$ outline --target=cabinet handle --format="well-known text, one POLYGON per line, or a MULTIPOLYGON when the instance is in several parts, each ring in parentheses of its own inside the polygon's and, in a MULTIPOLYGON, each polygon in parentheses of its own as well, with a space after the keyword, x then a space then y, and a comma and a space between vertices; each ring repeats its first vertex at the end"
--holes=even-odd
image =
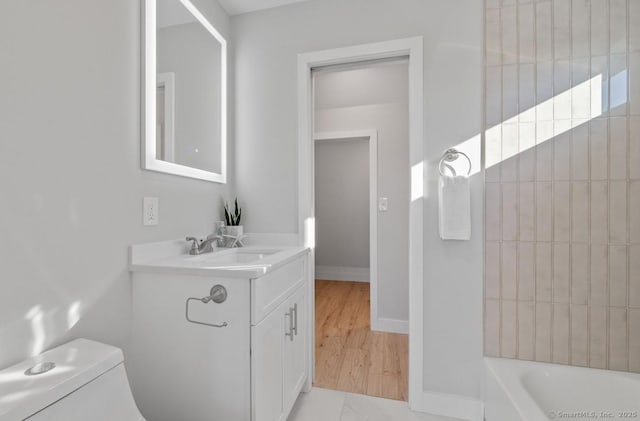
POLYGON ((285 336, 289 336, 291 341, 295 340, 294 339, 294 335, 293 330, 294 332, 293 322, 294 318, 293 314, 294 310, 293 308, 289 308, 290 311, 285 314, 289 317, 289 332, 285 332, 285 336))
POLYGON ((295 315, 294 320, 294 324, 292 329, 296 337, 298 334, 298 307, 297 303, 295 303, 292 311, 293 311, 295 315))

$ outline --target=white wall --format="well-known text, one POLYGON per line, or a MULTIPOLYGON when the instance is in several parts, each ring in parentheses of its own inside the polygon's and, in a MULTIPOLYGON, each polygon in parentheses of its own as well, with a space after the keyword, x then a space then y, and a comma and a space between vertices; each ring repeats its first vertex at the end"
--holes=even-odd
MULTIPOLYGON (((358 279, 342 278, 337 280, 368 280, 370 239, 369 230, 369 138, 357 138, 346 140, 320 140, 315 142, 315 192, 316 214, 316 250, 315 261, 316 267, 332 268, 357 269, 353 272, 364 274, 364 278, 358 279)), ((328 279, 322 276, 316 276, 320 279, 328 279)))
MULTIPOLYGON (((437 235, 436 163, 445 149, 478 136, 481 132, 482 56, 482 0, 437 1, 433 0, 327 0, 315 1, 232 17, 235 48, 235 115, 237 158, 237 183, 239 194, 252 213, 246 217, 248 231, 279 232, 297 232, 297 139, 296 66, 298 53, 420 35, 424 37, 425 129, 425 160, 428 170, 426 187, 424 231, 425 257, 424 301, 425 317, 424 390, 476 397, 480 396, 482 369, 482 178, 479 173, 472 180, 473 231, 471 242, 442 242, 437 235)), ((475 149, 479 150, 479 140, 475 139, 475 149)))
MULTIPOLYGON (((219 214, 220 197, 227 191, 227 186, 140 170, 140 2, 128 0, 64 0, 53 2, 26 0, 5 0, 0 3, 0 76, 3 82, 0 86, 0 281, 0 367, 6 366, 42 349, 76 337, 87 337, 120 346, 127 346, 130 324, 130 279, 127 267, 128 244, 177 238, 206 232, 219 214), (160 197, 160 226, 142 227, 142 196, 160 197)), ((229 32, 228 18, 214 0, 199 0, 199 4, 225 35, 229 32)))
POLYGON ((408 58, 397 58, 386 60, 379 60, 356 65, 344 65, 330 66, 314 70, 314 101, 315 109, 325 109, 371 105, 376 104, 408 102, 409 93, 408 72, 408 58))

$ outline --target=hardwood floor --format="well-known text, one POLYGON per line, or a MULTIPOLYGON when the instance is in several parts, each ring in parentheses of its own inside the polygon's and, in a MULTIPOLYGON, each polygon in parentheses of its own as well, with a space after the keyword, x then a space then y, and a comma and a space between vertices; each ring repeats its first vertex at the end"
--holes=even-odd
POLYGON ((318 387, 406 401, 408 385, 408 335, 379 332, 371 332, 370 327, 370 292, 368 283, 355 282, 316 280, 315 286, 316 316, 315 324, 316 346, 316 372, 314 385, 318 387))

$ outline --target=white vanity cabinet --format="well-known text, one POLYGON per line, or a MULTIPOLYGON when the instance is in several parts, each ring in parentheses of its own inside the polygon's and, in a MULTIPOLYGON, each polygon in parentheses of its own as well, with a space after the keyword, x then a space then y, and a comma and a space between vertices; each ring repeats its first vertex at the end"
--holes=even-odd
POLYGON ((307 355, 309 343, 308 342, 309 336, 312 331, 307 322, 307 313, 309 309, 307 307, 307 290, 303 285, 292 295, 288 302, 289 316, 288 320, 285 320, 285 330, 287 334, 291 328, 292 336, 287 335, 284 344, 283 358, 285 362, 283 369, 283 389, 284 393, 283 400, 284 413, 288 415, 302 389, 307 376, 307 355), (293 327, 287 326, 287 321, 293 323, 293 327))
POLYGON ((210 262, 194 271, 190 266, 173 264, 132 263, 133 301, 133 330, 131 351, 127 357, 128 369, 135 398, 145 418, 156 421, 285 421, 302 389, 309 385, 311 329, 309 325, 309 292, 312 285, 307 276, 307 250, 289 251, 284 262, 277 260, 277 254, 265 260, 265 275, 255 274, 238 269, 225 271, 219 268, 208 277, 206 268, 212 266, 210 262), (208 297, 214 286, 224 288, 227 294, 224 300, 202 302, 199 298, 208 297))
POLYGON ((306 285, 300 285, 288 298, 256 325, 251 327, 252 347, 252 399, 253 403, 252 414, 252 421, 264 421, 285 420, 302 388, 307 376, 307 360, 309 328, 306 323, 307 317, 307 294, 306 285))

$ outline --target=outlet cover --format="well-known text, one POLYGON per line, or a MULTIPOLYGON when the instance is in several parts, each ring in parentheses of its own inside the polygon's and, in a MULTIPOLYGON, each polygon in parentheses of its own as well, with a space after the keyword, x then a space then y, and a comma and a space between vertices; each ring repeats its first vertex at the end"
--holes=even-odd
POLYGON ((156 197, 143 197, 143 225, 148 226, 155 226, 159 224, 159 199, 156 197))

